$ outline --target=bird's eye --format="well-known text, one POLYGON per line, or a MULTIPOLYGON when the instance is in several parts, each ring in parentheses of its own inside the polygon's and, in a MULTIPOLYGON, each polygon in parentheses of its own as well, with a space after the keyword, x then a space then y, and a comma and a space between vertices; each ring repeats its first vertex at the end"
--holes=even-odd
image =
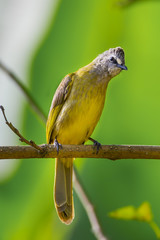
POLYGON ((110 60, 111 62, 116 64, 117 62, 117 60, 113 57, 111 57, 110 60))

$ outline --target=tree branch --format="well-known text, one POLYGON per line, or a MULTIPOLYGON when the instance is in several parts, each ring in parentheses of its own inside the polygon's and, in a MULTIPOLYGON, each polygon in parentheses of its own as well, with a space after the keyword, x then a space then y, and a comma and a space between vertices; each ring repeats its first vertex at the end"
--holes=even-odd
POLYGON ((60 149, 59 153, 57 153, 57 149, 52 145, 42 144, 44 145, 39 145, 39 148, 43 151, 40 151, 32 147, 28 146, 0 146, 0 159, 10 159, 33 158, 54 158, 58 157, 63 158, 104 158, 112 160, 129 159, 160 159, 160 146, 140 145, 102 145, 102 147, 97 154, 95 149, 94 151, 93 145, 62 145, 62 149, 60 149))
POLYGON ((13 132, 18 136, 20 141, 23 142, 24 142, 29 145, 42 152, 43 150, 41 147, 36 144, 35 143, 35 142, 31 140, 29 141, 22 136, 22 133, 21 135, 17 128, 15 128, 11 122, 9 123, 5 114, 5 110, 3 106, 1 105, 0 104, 0 108, 4 117, 6 123, 13 132))
POLYGON ((46 117, 42 109, 38 104, 33 97, 30 92, 20 79, 13 73, 1 62, 0 63, 0 68, 15 82, 22 91, 31 105, 34 110, 37 114, 42 120, 45 124, 46 120, 46 117))
POLYGON ((91 225, 93 234, 95 235, 96 239, 101 240, 107 240, 107 238, 103 233, 97 217, 94 210, 94 207, 89 199, 86 194, 83 187, 82 186, 77 178, 78 174, 77 173, 76 175, 74 170, 73 175, 74 188, 83 206, 86 211, 88 217, 91 225))

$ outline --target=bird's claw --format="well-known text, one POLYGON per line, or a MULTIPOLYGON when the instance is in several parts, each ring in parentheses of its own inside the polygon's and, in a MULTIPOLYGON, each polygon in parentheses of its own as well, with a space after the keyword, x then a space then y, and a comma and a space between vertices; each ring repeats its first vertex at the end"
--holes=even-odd
POLYGON ((102 148, 101 144, 97 141, 95 139, 94 141, 94 145, 93 143, 94 150, 96 147, 96 155, 98 153, 100 148, 102 148))
POLYGON ((89 136, 89 140, 93 142, 93 148, 95 149, 96 147, 96 155, 101 147, 102 148, 100 143, 97 141, 90 137, 89 136))
POLYGON ((57 155, 59 153, 59 149, 62 148, 62 144, 59 143, 55 137, 54 143, 54 147, 55 147, 57 151, 57 155))

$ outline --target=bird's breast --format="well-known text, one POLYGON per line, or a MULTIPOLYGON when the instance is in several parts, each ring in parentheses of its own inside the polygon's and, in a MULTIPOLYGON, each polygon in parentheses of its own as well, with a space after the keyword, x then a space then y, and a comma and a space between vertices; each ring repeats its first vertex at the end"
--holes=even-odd
POLYGON ((87 89, 82 87, 82 89, 76 89, 72 91, 69 97, 66 101, 62 108, 62 109, 57 119, 57 121, 56 126, 58 131, 57 140, 62 144, 81 144, 87 140, 92 133, 101 115, 104 106, 105 96, 105 89, 101 88, 102 89, 92 88, 88 88, 88 91, 87 89))

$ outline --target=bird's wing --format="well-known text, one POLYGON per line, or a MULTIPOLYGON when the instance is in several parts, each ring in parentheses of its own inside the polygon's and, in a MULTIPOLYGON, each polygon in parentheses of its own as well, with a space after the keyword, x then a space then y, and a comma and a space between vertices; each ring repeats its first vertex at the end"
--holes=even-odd
POLYGON ((46 128, 46 133, 47 143, 51 143, 52 139, 51 140, 53 129, 54 131, 54 126, 57 118, 59 114, 64 103, 68 97, 70 93, 72 86, 73 82, 73 78, 71 77, 75 74, 73 73, 71 74, 69 74, 66 76, 64 78, 61 82, 55 93, 54 97, 53 98, 50 110, 47 121, 46 128))

